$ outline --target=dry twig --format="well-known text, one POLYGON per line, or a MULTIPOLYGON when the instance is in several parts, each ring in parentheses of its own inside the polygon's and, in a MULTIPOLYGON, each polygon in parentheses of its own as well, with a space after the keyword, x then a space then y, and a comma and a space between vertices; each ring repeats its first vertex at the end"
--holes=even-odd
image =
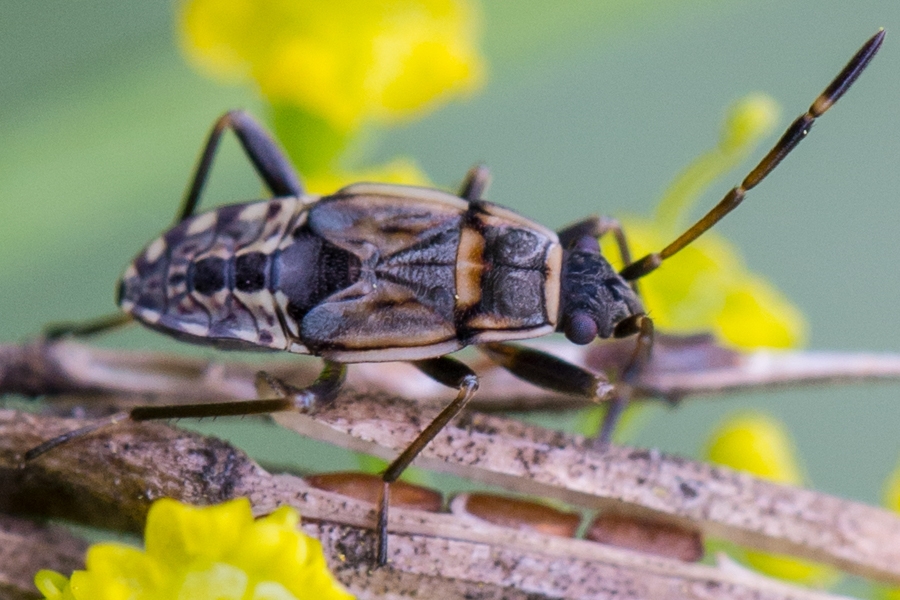
MULTIPOLYGON (((270 475, 228 444, 156 425, 126 425, 76 441, 19 469, 23 452, 54 435, 86 424, 0 410, 0 511, 54 516, 117 530, 140 531, 149 502, 163 495, 202 504, 248 495, 259 513, 287 503, 300 508, 308 530, 322 538, 343 581, 363 598, 412 597, 420 589, 446 590, 440 597, 503 598, 595 598, 627 593, 643 597, 823 597, 730 568, 689 565, 578 540, 555 538, 480 525, 448 515, 391 510, 391 569, 370 573, 373 513, 370 505, 311 489, 294 477, 270 475)), ((660 518, 745 545, 822 561, 858 575, 900 584, 900 519, 891 513, 809 491, 780 486, 729 471, 649 451, 615 447, 599 454, 577 438, 482 414, 468 414, 446 429, 427 447, 418 464, 533 495, 554 498, 589 509, 614 507, 619 513, 660 518)), ((254 368, 165 355, 102 350, 69 342, 50 345, 0 346, 0 393, 101 393, 116 408, 151 397, 189 401, 255 398, 254 368)), ((640 385, 644 395, 675 399, 717 391, 844 380, 900 379, 900 356, 738 353, 715 346, 706 338, 664 338, 640 385)), ((279 414, 277 422, 302 434, 389 459, 406 446, 432 414, 432 408, 399 399, 397 395, 446 399, 446 391, 401 365, 353 366, 351 385, 368 393, 347 393, 313 415, 279 414)), ((481 407, 507 406, 510 394, 518 407, 546 407, 560 400, 514 380, 498 369, 485 368, 481 407)), ((614 372, 631 348, 613 343, 582 351, 565 344, 557 349, 586 364, 614 372)), ((279 376, 298 369, 294 362, 265 365, 279 376)))
MULTIPOLYGON (((317 361, 276 361, 254 366, 236 362, 217 362, 169 354, 102 349, 68 341, 51 344, 38 340, 23 345, 0 345, 0 395, 91 394, 128 395, 168 402, 256 398, 254 375, 261 368, 281 378, 302 382, 311 381, 321 369, 317 361)), ((680 400, 691 397, 780 387, 878 381, 900 381, 900 354, 757 351, 744 353, 718 346, 707 336, 659 336, 651 362, 639 382, 638 396, 680 400)), ((554 410, 585 405, 585 400, 548 393, 518 379, 484 359, 476 359, 473 363, 482 380, 479 391, 470 406, 480 411, 543 409, 554 410)), ((446 400, 448 390, 405 363, 354 364, 348 373, 351 387, 424 400, 446 400)), ((632 351, 632 341, 620 340, 583 347, 551 342, 539 346, 572 362, 615 376, 632 351)))
MULTIPOLYGON (((823 593, 803 590, 736 569, 685 563, 579 540, 552 537, 481 524, 451 515, 396 509, 392 511, 389 568, 371 573, 374 508, 366 503, 311 488, 295 476, 271 476, 227 444, 160 425, 124 425, 110 434, 90 436, 65 452, 52 452, 21 470, 17 466, 23 452, 41 438, 85 423, 0 410, 0 467, 8 482, 0 493, 7 507, 59 515, 65 513, 79 521, 138 530, 150 501, 164 495, 195 503, 206 503, 234 496, 248 496, 259 514, 286 503, 297 507, 305 517, 305 529, 323 541, 334 571, 359 598, 414 598, 426 589, 435 597, 500 598, 526 599, 639 597, 644 598, 835 598, 823 593), (47 496, 48 483, 65 494, 64 501, 24 502, 28 497, 47 496)), ((735 510, 733 497, 727 504, 709 510, 735 510)), ((675 512, 685 511, 689 503, 682 497, 675 512)), ((498 446, 505 445, 507 432, 499 432, 498 446)), ((670 469, 686 467, 685 461, 674 461, 670 469)), ((655 489, 659 482, 647 482, 647 491, 655 489)), ((870 517, 862 506, 856 517, 870 517)), ((690 469, 701 472, 705 467, 696 464, 690 469)), ((340 413, 351 406, 337 406, 340 413)), ((791 490, 784 491, 787 503, 791 490)), ((361 406, 357 397, 351 405, 361 406)))

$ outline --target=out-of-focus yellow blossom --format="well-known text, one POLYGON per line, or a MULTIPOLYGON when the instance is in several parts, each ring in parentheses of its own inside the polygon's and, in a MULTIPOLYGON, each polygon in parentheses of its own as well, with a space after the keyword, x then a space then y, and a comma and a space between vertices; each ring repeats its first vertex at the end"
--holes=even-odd
POLYGON ((361 173, 342 164, 349 146, 359 143, 361 130, 365 124, 394 122, 417 117, 454 97, 474 92, 484 81, 485 62, 478 49, 481 19, 476 0, 334 0, 326 3, 307 0, 185 0, 178 23, 185 52, 202 68, 219 78, 254 81, 268 103, 271 123, 285 150, 313 193, 329 193, 356 178, 408 184, 427 184, 427 179, 411 159, 401 159, 361 173))
POLYGON ((267 516, 254 521, 248 500, 240 499, 215 506, 201 508, 188 506, 169 499, 156 501, 149 511, 145 539, 146 551, 116 543, 97 543, 87 551, 86 570, 74 572, 70 579, 52 571, 40 571, 35 577, 35 584, 47 600, 303 600, 309 598, 325 600, 349 600, 353 597, 338 584, 328 570, 319 542, 299 531, 297 512, 284 506, 267 516))
MULTIPOLYGON (((745 413, 728 419, 715 429, 707 445, 705 453, 708 460, 735 469, 749 472, 760 477, 781 483, 796 485, 802 484, 804 478, 788 433, 781 423, 768 416, 758 413, 745 413)), ((752 568, 774 577, 818 587, 825 587, 833 584, 838 578, 838 572, 829 567, 789 556, 766 553, 752 550, 734 550, 752 568)))
POLYGON ((781 423, 766 415, 754 412, 749 412, 730 417, 717 427, 710 436, 705 452, 707 459, 715 463, 751 473, 760 477, 777 482, 794 485, 800 484, 803 478, 796 456, 796 451, 785 428, 781 423))
MULTIPOLYGON (((647 308, 660 330, 675 332, 712 331, 721 340, 740 347, 791 347, 801 344, 805 337, 805 321, 801 313, 770 284, 748 270, 733 245, 714 231, 709 231, 639 283, 647 308)), ((665 193, 652 220, 629 217, 621 219, 635 258, 661 250, 687 228, 689 211, 714 180, 743 160, 762 138, 770 133, 777 119, 777 106, 769 97, 752 94, 732 106, 725 120, 718 146, 697 159, 680 174, 665 193)), ((601 244, 605 255, 616 260, 618 253, 612 235, 601 244)))
POLYGON ((471 93, 483 83, 485 64, 476 47, 481 24, 477 5, 469 0, 333 0, 326 2, 311 0, 191 0, 184 5, 180 21, 182 42, 191 58, 214 75, 234 79, 252 77, 270 103, 294 105, 323 118, 339 131, 352 130, 365 120, 394 121, 419 114, 456 95, 471 93))
POLYGON ((744 560, 749 566, 758 571, 779 579, 795 582, 808 586, 818 588, 827 588, 833 586, 840 578, 839 572, 832 567, 790 556, 751 550, 744 550, 744 560))

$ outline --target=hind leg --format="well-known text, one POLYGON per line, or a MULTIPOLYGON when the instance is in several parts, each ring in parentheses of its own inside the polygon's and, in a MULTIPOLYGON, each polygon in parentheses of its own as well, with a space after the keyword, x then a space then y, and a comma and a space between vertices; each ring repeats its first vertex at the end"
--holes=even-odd
MULTIPOLYGON (((190 184, 173 223, 177 224, 190 217, 196 212, 204 186, 212 167, 222 134, 230 128, 234 132, 247 156, 266 185, 275 196, 302 196, 303 188, 295 171, 280 148, 259 123, 244 111, 231 111, 219 118, 214 125, 205 144, 190 184)), ((115 313, 83 322, 52 323, 44 327, 44 337, 49 340, 55 340, 65 336, 85 337, 95 335, 116 329, 133 321, 129 315, 115 313)))

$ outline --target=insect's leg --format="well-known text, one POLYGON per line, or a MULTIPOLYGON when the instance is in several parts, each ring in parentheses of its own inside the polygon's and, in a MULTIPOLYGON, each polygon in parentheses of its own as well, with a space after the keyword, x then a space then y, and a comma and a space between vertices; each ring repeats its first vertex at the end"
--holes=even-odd
POLYGON ((881 30, 866 42, 838 75, 815 100, 806 112, 793 122, 774 146, 755 168, 712 209, 674 241, 659 252, 650 254, 635 262, 627 265, 620 273, 625 280, 634 280, 642 277, 659 267, 664 260, 669 258, 691 243, 739 205, 743 200, 747 192, 759 184, 797 145, 809 132, 815 120, 823 115, 847 90, 866 67, 881 46, 885 32, 881 30))
POLYGON ((578 396, 596 402, 607 401, 613 393, 614 385, 605 376, 595 373, 541 350, 509 343, 488 343, 478 346, 491 360, 517 377, 544 389, 564 394, 578 396))
POLYGON ((403 472, 425 447, 465 406, 478 388, 478 377, 469 367, 457 360, 447 356, 411 362, 422 372, 443 385, 459 389, 456 398, 435 417, 431 422, 385 470, 382 474, 383 490, 378 512, 378 536, 377 565, 382 566, 387 562, 387 531, 390 484, 398 479, 403 472))
POLYGON ((616 422, 631 398, 633 387, 649 358, 653 333, 652 322, 645 315, 636 315, 632 321, 623 322, 620 338, 634 333, 638 334, 636 347, 618 382, 612 384, 604 375, 596 374, 548 353, 528 347, 505 343, 491 343, 478 346, 490 359, 519 378, 547 390, 581 397, 594 402, 609 401, 609 406, 597 442, 601 447, 609 442, 616 422))
POLYGON ((643 370, 649 361, 651 355, 654 336, 654 327, 651 319, 645 315, 639 314, 628 318, 616 326, 616 337, 623 337, 636 333, 635 347, 617 382, 599 433, 596 439, 596 445, 601 448, 606 446, 611 440, 612 434, 619 419, 633 396, 634 388, 643 370))
MULTIPOLYGON (((346 378, 347 368, 346 364, 333 361, 325 360, 325 365, 316 380, 308 386, 300 388, 287 383, 263 371, 258 372, 256 377, 257 389, 262 393, 264 384, 274 391, 279 399, 290 401, 294 408, 300 412, 308 412, 315 409, 317 405, 331 401, 336 397, 346 378)), ((249 402, 262 402, 262 400, 255 400, 249 402)))
POLYGON ((216 121, 209 135, 195 170, 191 184, 187 191, 175 220, 176 224, 193 214, 199 202, 200 196, 211 169, 215 154, 223 133, 228 129, 234 131, 251 162, 266 185, 275 196, 300 196, 303 192, 303 187, 293 167, 284 153, 278 145, 259 123, 244 111, 237 110, 226 113, 216 121))
POLYGON ((490 172, 487 166, 478 164, 470 168, 465 177, 458 193, 459 197, 471 201, 481 200, 489 185, 491 180, 490 172))
POLYGON ((90 433, 127 420, 138 422, 142 421, 229 416, 242 416, 292 410, 306 412, 313 409, 317 404, 331 400, 336 396, 346 377, 346 365, 326 360, 324 368, 316 380, 307 387, 297 388, 261 372, 257 376, 258 384, 266 383, 276 392, 277 398, 198 404, 147 406, 136 407, 127 412, 118 413, 83 428, 66 433, 45 442, 25 453, 25 461, 32 460, 61 445, 90 433))
MULTIPOLYGON (((257 172, 275 196, 300 196, 303 192, 303 188, 294 169, 281 149, 257 121, 244 111, 231 111, 219 118, 213 126, 195 170, 194 176, 175 219, 176 224, 191 216, 196 210, 204 185, 208 177, 222 134, 228 129, 233 130, 257 172)), ((114 314, 83 323, 69 323, 51 324, 45 328, 45 337, 52 340, 68 335, 83 336, 92 335, 118 327, 132 321, 127 315, 114 314)))
POLYGON ((52 323, 45 326, 43 334, 48 341, 53 341, 66 336, 85 337, 102 333, 119 328, 132 322, 132 317, 124 313, 114 313, 102 317, 82 322, 74 322, 52 323))

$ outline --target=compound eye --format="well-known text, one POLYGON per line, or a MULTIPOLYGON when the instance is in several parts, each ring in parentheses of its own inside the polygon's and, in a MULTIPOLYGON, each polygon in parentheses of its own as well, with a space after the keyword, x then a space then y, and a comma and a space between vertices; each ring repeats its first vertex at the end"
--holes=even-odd
POLYGON ((568 340, 576 344, 583 345, 587 344, 594 340, 598 333, 598 328, 596 323, 588 313, 581 311, 576 311, 570 316, 565 325, 564 332, 568 340))

